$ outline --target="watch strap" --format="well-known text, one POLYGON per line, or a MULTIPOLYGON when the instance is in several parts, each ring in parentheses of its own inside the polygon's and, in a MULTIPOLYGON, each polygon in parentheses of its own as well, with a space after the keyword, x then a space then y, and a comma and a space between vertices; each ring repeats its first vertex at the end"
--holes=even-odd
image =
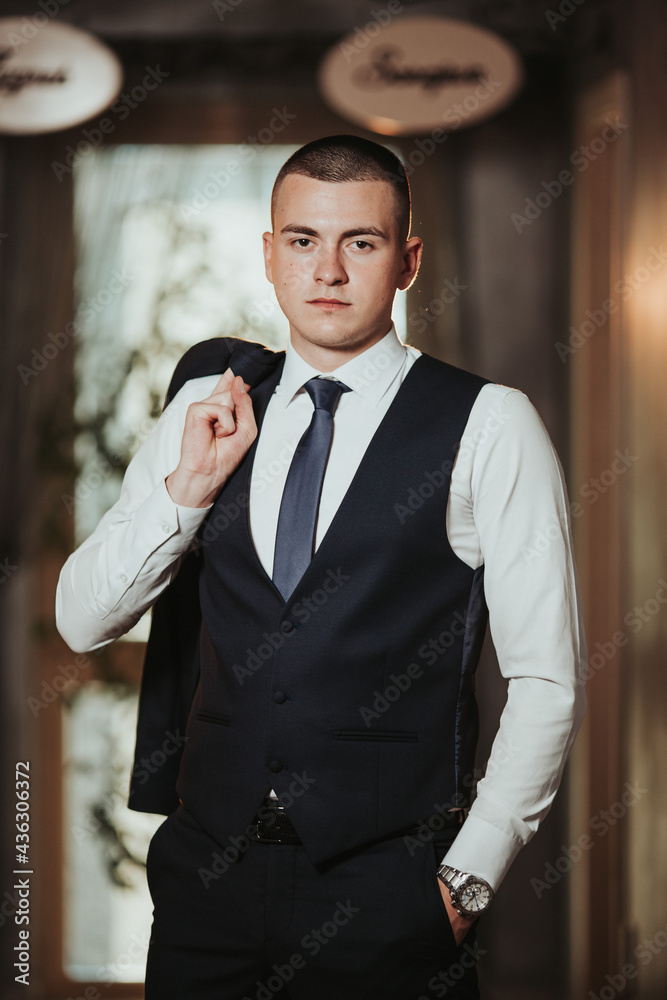
POLYGON ((449 888, 452 905, 460 915, 467 919, 473 919, 486 910, 494 895, 491 886, 485 880, 478 876, 463 872, 444 864, 437 869, 437 877, 449 888), (461 890, 471 883, 482 886, 488 894, 488 900, 486 904, 475 912, 466 909, 461 902, 461 890))

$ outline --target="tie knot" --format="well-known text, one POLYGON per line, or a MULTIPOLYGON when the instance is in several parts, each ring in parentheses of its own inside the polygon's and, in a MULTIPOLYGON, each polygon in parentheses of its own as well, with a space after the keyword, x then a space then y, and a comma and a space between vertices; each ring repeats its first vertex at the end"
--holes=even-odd
POLYGON ((304 385, 313 402, 315 409, 323 409, 333 415, 334 410, 340 397, 343 392, 351 391, 349 387, 334 379, 316 377, 311 379, 304 385))

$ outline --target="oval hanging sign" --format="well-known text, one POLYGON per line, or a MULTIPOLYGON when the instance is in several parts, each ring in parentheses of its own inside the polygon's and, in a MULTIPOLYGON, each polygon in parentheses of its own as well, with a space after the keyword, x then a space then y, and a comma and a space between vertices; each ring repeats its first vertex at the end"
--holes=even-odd
POLYGON ((386 9, 374 13, 373 19, 338 42, 325 56, 319 71, 319 83, 324 99, 341 116, 370 130, 385 135, 418 135, 437 129, 452 130, 472 125, 496 113, 514 97, 523 82, 523 71, 520 57, 510 45, 495 34, 463 21, 434 17, 394 17, 391 12, 392 2, 399 11, 403 6, 396 0, 391 0, 386 9))
POLYGON ((0 132, 14 134, 33 134, 60 130, 86 121, 106 108, 120 93, 123 75, 121 63, 111 50, 92 35, 69 25, 49 22, 46 14, 42 14, 45 23, 36 23, 37 14, 32 18, 0 18, 0 132))

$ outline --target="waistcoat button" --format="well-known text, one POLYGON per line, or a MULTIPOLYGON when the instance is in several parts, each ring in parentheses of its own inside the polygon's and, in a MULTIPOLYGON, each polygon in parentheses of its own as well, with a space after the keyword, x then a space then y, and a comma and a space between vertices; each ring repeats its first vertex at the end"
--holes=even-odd
POLYGON ((281 631, 286 634, 288 634, 294 630, 295 626, 293 622, 289 620, 285 620, 281 625, 281 631))
POLYGON ((283 704, 286 700, 286 694, 282 691, 275 691, 273 695, 273 699, 275 703, 279 704, 283 704))
POLYGON ((279 773, 282 769, 282 764, 279 760, 274 760, 269 763, 269 770, 273 773, 279 773))

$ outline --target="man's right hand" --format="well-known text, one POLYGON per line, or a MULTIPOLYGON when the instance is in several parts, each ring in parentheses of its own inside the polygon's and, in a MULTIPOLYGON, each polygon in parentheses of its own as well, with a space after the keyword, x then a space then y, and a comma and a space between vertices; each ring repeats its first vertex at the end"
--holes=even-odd
POLYGON ((251 401, 247 391, 250 387, 239 376, 235 377, 231 369, 226 369, 209 397, 188 407, 178 467, 166 478, 167 490, 175 503, 188 507, 207 507, 214 501, 221 488, 240 463, 255 439, 257 430, 251 401))

